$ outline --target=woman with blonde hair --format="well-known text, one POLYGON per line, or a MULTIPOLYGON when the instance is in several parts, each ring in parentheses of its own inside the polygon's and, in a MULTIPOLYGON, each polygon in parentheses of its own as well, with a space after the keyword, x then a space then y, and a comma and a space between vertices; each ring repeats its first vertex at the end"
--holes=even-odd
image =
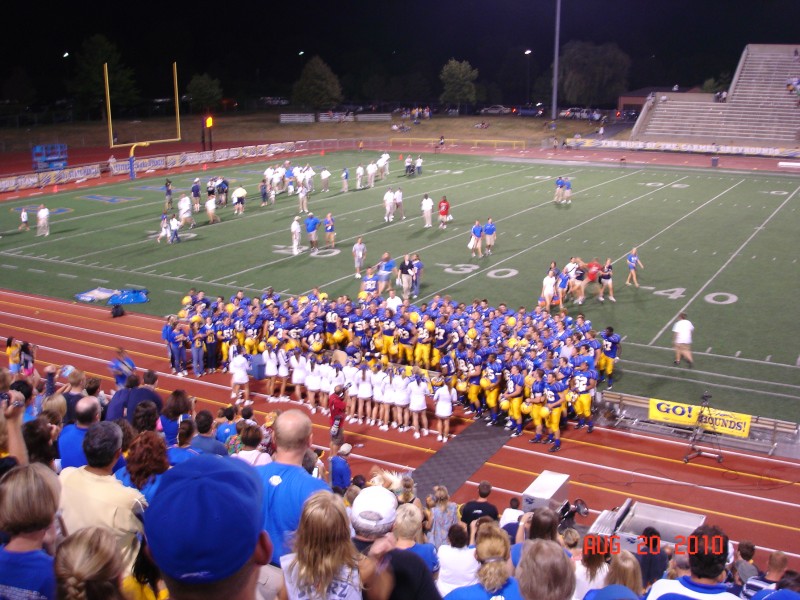
POLYGON ((462 600, 488 599, 500 597, 506 600, 523 600, 517 581, 512 577, 509 565, 510 553, 510 543, 507 533, 495 525, 488 524, 480 527, 476 537, 475 557, 480 565, 477 572, 478 584, 457 588, 445 596, 446 600, 462 600))
POLYGON ((605 586, 616 585, 621 585, 626 587, 639 597, 643 594, 642 582, 642 577, 640 565, 636 557, 630 552, 626 550, 622 550, 612 557, 605 580, 605 586))
POLYGON ((516 575, 522 596, 526 600, 568 600, 572 597, 575 590, 575 575, 572 562, 565 554, 562 546, 554 541, 542 538, 524 542, 523 555, 516 570, 516 575))
POLYGON ((331 492, 319 491, 308 498, 304 505, 294 542, 294 553, 282 556, 280 560, 283 571, 283 584, 277 596, 278 600, 287 600, 301 597, 310 600, 360 600, 362 596, 368 600, 385 600, 392 590, 392 578, 390 572, 377 567, 387 547, 377 542, 371 546, 369 557, 359 554, 351 539, 350 526, 343 500, 331 492))
POLYGON ((55 598, 55 579, 53 575, 53 558, 42 549, 47 541, 53 542, 55 537, 54 521, 60 498, 60 484, 54 472, 41 463, 13 468, 0 479, 0 529, 10 536, 9 542, 0 548, 0 588, 15 598, 55 598))
POLYGON ((116 539, 110 530, 100 527, 82 528, 70 535, 59 545, 55 559, 55 572, 59 600, 125 600, 121 587, 124 564, 118 548, 116 539))
POLYGON ((431 526, 428 536, 428 541, 434 545, 437 549, 447 541, 450 527, 459 521, 457 504, 451 501, 448 490, 445 486, 434 486, 432 498, 433 502, 433 506, 430 510, 431 516, 431 526))

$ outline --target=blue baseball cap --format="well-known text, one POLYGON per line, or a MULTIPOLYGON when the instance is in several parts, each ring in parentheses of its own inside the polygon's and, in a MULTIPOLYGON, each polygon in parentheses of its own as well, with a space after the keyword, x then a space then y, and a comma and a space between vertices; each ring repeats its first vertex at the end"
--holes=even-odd
POLYGON ((254 468, 244 462, 210 454, 202 454, 177 465, 163 474, 158 490, 144 516, 144 527, 148 545, 155 562, 164 574, 177 581, 190 584, 209 583, 222 580, 236 573, 253 555, 263 527, 262 507, 263 485, 254 468))

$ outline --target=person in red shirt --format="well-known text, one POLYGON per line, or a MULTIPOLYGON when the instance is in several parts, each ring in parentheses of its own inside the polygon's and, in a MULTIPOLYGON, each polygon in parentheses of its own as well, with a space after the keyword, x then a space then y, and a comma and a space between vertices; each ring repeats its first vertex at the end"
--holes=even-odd
POLYGON ((446 197, 447 196, 443 196, 438 205, 439 215, 439 228, 446 229, 447 222, 450 218, 449 212, 450 210, 450 204, 446 197))
POLYGON ((330 447, 330 456, 337 456, 338 452, 344 441, 344 421, 346 410, 346 404, 343 397, 343 393, 345 388, 341 385, 336 385, 333 392, 328 396, 328 408, 330 412, 330 436, 331 440, 330 447))

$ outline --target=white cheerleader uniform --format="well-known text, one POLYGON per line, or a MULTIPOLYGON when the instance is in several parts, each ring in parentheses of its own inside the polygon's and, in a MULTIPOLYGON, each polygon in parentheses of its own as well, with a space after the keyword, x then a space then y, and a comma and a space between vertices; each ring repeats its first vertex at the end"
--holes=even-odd
POLYGON ((273 377, 278 375, 278 356, 276 352, 268 349, 261 354, 264 360, 265 366, 265 373, 267 377, 273 377))
POLYGON ((288 377, 289 373, 289 358, 286 353, 284 349, 280 349, 277 354, 278 358, 278 371, 277 375, 283 378, 288 377))
POLYGON ((292 384, 297 385, 304 385, 305 383, 308 365, 308 362, 305 356, 293 354, 290 359, 290 363, 292 370, 292 384))
POLYGON ((399 407, 408 407, 410 402, 409 389, 409 380, 405 377, 401 375, 394 376, 393 385, 393 403, 399 407))
POLYGON ((390 400, 387 396, 387 389, 388 375, 383 371, 378 371, 371 374, 373 399, 375 402, 383 404, 388 402, 390 400))
POLYGON ((365 373, 359 372, 356 377, 357 385, 357 396, 359 399, 368 400, 372 398, 373 389, 372 388, 372 379, 370 373, 366 372, 366 377, 364 377, 365 373))
POLYGON ((323 368, 321 364, 316 363, 311 365, 305 379, 305 385, 309 392, 317 392, 321 390, 323 368))
POLYGON ((427 409, 426 399, 426 395, 428 391, 427 384, 425 381, 418 380, 414 380, 409 384, 410 398, 409 409, 413 412, 421 412, 427 409))
POLYGON ((445 386, 440 386, 434 394, 435 410, 435 417, 442 419, 446 419, 452 416, 453 412, 453 405, 450 390, 445 386))

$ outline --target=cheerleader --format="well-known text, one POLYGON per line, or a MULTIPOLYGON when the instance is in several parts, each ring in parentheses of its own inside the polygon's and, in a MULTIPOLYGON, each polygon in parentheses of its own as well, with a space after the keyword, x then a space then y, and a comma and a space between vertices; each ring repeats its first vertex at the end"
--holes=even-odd
POLYGON ((267 342, 266 347, 262 354, 265 366, 266 385, 265 392, 270 401, 274 399, 274 391, 275 381, 278 374, 278 354, 273 346, 272 342, 267 342))
POLYGON ((409 406, 410 402, 409 389, 410 380, 404 375, 403 371, 397 373, 393 381, 394 397, 394 404, 395 420, 392 425, 397 422, 398 431, 403 432, 409 429, 409 406))
POLYGON ((291 378, 294 389, 293 398, 302 403, 305 392, 305 383, 308 366, 308 362, 306 358, 301 352, 299 347, 292 352, 290 359, 290 365, 292 372, 291 378))
POLYGON ((348 358, 346 364, 342 370, 342 374, 345 380, 345 388, 346 414, 345 418, 350 422, 349 419, 354 415, 357 402, 357 393, 358 385, 357 378, 360 373, 354 358, 348 358))
POLYGON ((436 440, 444 443, 448 441, 450 429, 450 423, 453 411, 453 405, 456 400, 455 390, 451 389, 446 383, 445 379, 441 377, 436 377, 431 381, 435 389, 433 398, 435 406, 435 415, 437 419, 436 427, 438 435, 436 440))
POLYGON ((316 413, 317 402, 322 383, 322 369, 320 363, 322 358, 321 354, 316 356, 312 353, 308 353, 308 360, 309 368, 305 378, 306 394, 306 400, 311 410, 312 415, 316 413))
POLYGON ((381 364, 377 363, 372 374, 373 400, 373 407, 372 412, 367 422, 370 425, 375 425, 377 421, 380 426, 386 420, 388 420, 388 410, 391 403, 390 388, 388 384, 391 368, 383 369, 381 364))
POLYGON ((285 394, 286 383, 289 377, 289 366, 290 360, 288 354, 285 349, 283 344, 281 343, 277 352, 277 364, 278 370, 276 379, 276 383, 280 383, 280 389, 276 399, 288 399, 285 394))
POLYGON ((351 418, 350 422, 354 422, 363 423, 363 419, 365 414, 365 408, 368 412, 371 408, 372 400, 372 377, 367 364, 363 363, 360 367, 360 372, 357 377, 357 407, 356 412, 351 418))
POLYGON ((427 380, 417 372, 412 377, 408 387, 409 391, 409 409, 411 413, 412 423, 412 429, 414 429, 414 438, 417 439, 421 436, 428 436, 427 397, 429 390, 427 380))
POLYGON ((319 399, 319 405, 323 414, 328 414, 328 399, 334 388, 331 384, 332 378, 334 373, 334 369, 325 355, 319 355, 320 364, 317 367, 320 372, 320 377, 321 381, 319 399))

